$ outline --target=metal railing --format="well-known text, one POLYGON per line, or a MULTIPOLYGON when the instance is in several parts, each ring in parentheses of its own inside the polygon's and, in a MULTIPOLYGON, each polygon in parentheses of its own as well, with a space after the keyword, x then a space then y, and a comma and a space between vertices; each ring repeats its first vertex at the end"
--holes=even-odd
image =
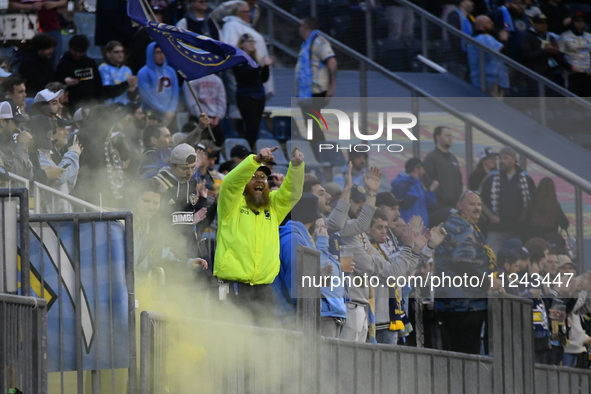
POLYGON ((25 296, 19 296, 0 293, 0 393, 35 393, 44 394, 48 393, 47 368, 47 302, 43 299, 25 296))
POLYGON ((47 335, 49 346, 47 356, 48 369, 51 374, 50 379, 60 392, 85 393, 85 379, 89 384, 93 393, 101 393, 101 381, 105 386, 110 379, 109 392, 122 392, 128 389, 130 393, 136 393, 137 387, 134 263, 132 214, 125 212, 99 212, 95 213, 71 213, 31 215, 25 230, 29 233, 30 269, 22 268, 22 278, 30 277, 30 290, 48 302, 48 328, 47 335))
MULTIPOLYGON (((574 196, 574 215, 576 226, 577 256, 584 256, 584 251, 583 192, 591 195, 591 182, 573 173, 566 168, 541 154, 530 146, 513 139, 510 135, 471 115, 463 112, 442 99, 434 97, 424 90, 407 81, 402 77, 324 33, 320 33, 329 42, 335 52, 348 56, 349 59, 358 64, 359 76, 359 97, 368 97, 368 75, 371 70, 411 92, 411 104, 412 112, 419 120, 420 101, 425 100, 428 107, 432 105, 443 112, 447 113, 463 124, 463 131, 465 135, 465 146, 466 174, 471 174, 475 166, 474 161, 474 136, 478 130, 496 142, 513 148, 520 153, 520 163, 525 170, 525 164, 530 161, 572 185, 573 191, 568 193, 574 196)), ((258 4, 266 10, 267 24, 267 35, 270 43, 280 49, 275 43, 279 40, 273 35, 276 30, 273 26, 277 23, 286 23, 298 27, 301 20, 267 0, 259 0, 258 4), (274 19, 278 18, 279 22, 274 19)), ((420 157, 421 151, 421 140, 419 128, 415 127, 412 131, 418 139, 412 143, 414 157, 420 157)), ((362 101, 360 128, 367 129, 367 107, 363 108, 364 99, 362 101)), ((569 97, 565 99, 589 107, 586 101, 578 97, 569 97)), ((583 266, 583 259, 579 257, 579 266, 583 266)), ((537 76, 540 82, 545 82, 541 76, 537 76)), ((439 19, 432 17, 437 22, 443 24, 439 19)), ((491 51, 487 48, 483 47, 482 51, 491 51)), ((466 40, 474 40, 470 37, 466 36, 466 40)))
MULTIPOLYGON (((200 383, 200 393, 270 392, 293 393, 375 393, 380 392, 403 393, 489 394, 521 392, 527 394, 542 394, 556 392, 559 387, 570 393, 587 393, 591 383, 591 372, 580 369, 535 365, 532 300, 509 296, 489 299, 488 310, 490 357, 438 350, 378 344, 358 343, 320 336, 320 308, 317 289, 305 289, 298 286, 298 296, 299 331, 263 328, 209 320, 189 319, 183 316, 165 316, 150 312, 142 312, 141 349, 141 394, 152 394, 166 392, 184 392, 179 387, 183 379, 174 368, 166 365, 167 360, 172 360, 170 342, 175 337, 173 327, 184 324, 194 332, 208 334, 182 339, 201 350, 199 360, 190 366, 191 379, 200 383), (240 339, 240 345, 228 343, 237 335, 240 339)), ((316 250, 298 246, 298 277, 318 274, 319 256, 316 250)))
POLYGON ((46 213, 56 213, 65 202, 67 211, 74 212, 106 212, 106 210, 78 198, 71 196, 51 187, 35 181, 32 182, 13 173, 9 173, 10 181, 9 187, 12 187, 12 182, 14 182, 22 187, 28 188, 34 201, 31 208, 35 214, 46 213), (31 191, 31 184, 34 186, 31 191))
POLYGON ((28 190, 24 188, 17 188, 15 189, 0 189, 0 293, 9 293, 16 294, 19 290, 19 263, 18 258, 20 255, 20 294, 26 296, 30 296, 29 257, 29 234, 28 230, 29 216, 29 211, 26 209, 20 209, 21 206, 28 206, 28 190))

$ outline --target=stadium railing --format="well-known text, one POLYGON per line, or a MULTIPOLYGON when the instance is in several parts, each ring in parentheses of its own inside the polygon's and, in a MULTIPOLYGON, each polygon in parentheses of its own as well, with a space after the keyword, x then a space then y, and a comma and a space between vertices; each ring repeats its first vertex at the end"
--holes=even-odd
MULTIPOLYGON (((28 190, 23 188, 0 189, 0 204, 2 248, 0 263, 0 293, 11 293, 14 298, 7 299, 13 303, 15 299, 23 300, 24 305, 31 305, 31 296, 40 298, 38 308, 43 308, 45 323, 26 327, 21 319, 25 307, 15 312, 11 309, 9 315, 2 315, 7 309, 0 310, 0 340, 5 332, 13 338, 23 337, 22 343, 11 341, 7 346, 12 353, 7 353, 0 347, 0 357, 13 357, 14 348, 25 349, 38 328, 48 347, 43 357, 44 369, 38 372, 42 383, 36 383, 36 376, 28 375, 23 378, 24 364, 29 359, 10 359, 1 365, 0 381, 25 392, 49 392, 101 393, 101 384, 109 392, 136 392, 137 386, 134 262, 132 213, 126 212, 99 212, 44 214, 29 214, 28 190), (31 379, 24 388, 42 384, 45 388, 23 390, 11 383, 17 379, 31 379), (8 363, 21 362, 14 368, 8 363)), ((4 299, 4 294, 0 294, 0 304, 4 299)))
POLYGON ((58 205, 65 203, 69 204, 73 212, 105 212, 106 210, 78 198, 71 196, 60 191, 38 182, 32 182, 13 173, 9 173, 10 181, 10 187, 12 187, 12 183, 29 189, 31 199, 29 208, 36 214, 58 212, 58 205))
MULTIPOLYGON (((464 174, 471 174, 478 161, 477 153, 481 147, 488 146, 498 149, 504 146, 511 146, 520 154, 519 163, 524 170, 534 170, 544 176, 548 176, 554 179, 559 199, 565 211, 569 210, 568 215, 574 225, 570 226, 568 235, 573 237, 573 246, 579 259, 579 269, 583 269, 584 243, 591 235, 591 210, 586 208, 591 202, 591 182, 578 176, 528 145, 518 143, 506 133, 456 107, 447 100, 433 96, 405 79, 403 75, 395 73, 330 36, 321 32, 324 38, 329 41, 339 62, 340 75, 352 70, 357 70, 359 79, 337 80, 337 85, 348 84, 342 88, 349 92, 359 92, 354 96, 363 97, 375 97, 367 77, 376 75, 382 78, 379 82, 390 81, 400 87, 405 97, 409 97, 412 112, 421 123, 420 113, 424 111, 436 112, 449 119, 464 137, 465 149, 464 153, 453 152, 460 159, 464 174)), ((295 64, 295 57, 301 41, 297 29, 301 20, 268 0, 260 0, 258 3, 264 12, 259 23, 269 43, 277 53, 283 55, 288 66, 295 64), (292 49, 283 53, 286 47, 292 49)), ((433 148, 433 144, 428 138, 422 137, 418 126, 412 129, 418 140, 412 142, 413 157, 425 157, 433 148)), ((572 103, 588 113, 589 104, 584 100, 571 94, 558 86, 554 87, 565 94, 567 103, 572 103)), ((367 107, 363 99, 361 105, 360 129, 367 129, 367 107)), ((438 28, 445 26, 449 29, 454 29, 430 14, 425 14, 424 21, 431 22, 438 28)), ((544 109, 546 97, 539 97, 531 100, 538 100, 538 108, 535 112, 539 114, 548 113, 544 109)), ((552 84, 547 82, 540 76, 531 74, 538 82, 554 88, 552 84)), ((515 64, 515 68, 527 73, 529 70, 515 64)), ((565 123, 564 113, 555 120, 565 123)), ((302 9, 307 13, 311 6, 307 3, 302 9)), ((489 48, 481 47, 482 53, 489 52, 489 48)), ((471 37, 465 36, 466 41, 474 41, 471 37)), ((422 10, 415 6, 416 10, 423 15, 422 10)), ((508 64, 514 65, 511 59, 507 59, 508 64)), ((582 126, 587 127, 587 123, 580 122, 582 126)))
POLYGON ((44 394, 48 393, 47 370, 47 303, 44 299, 0 293, 0 393, 35 393, 44 394))
MULTIPOLYGON (((319 289, 301 288, 298 278, 298 331, 263 328, 209 320, 188 319, 182 316, 166 316, 149 312, 142 312, 141 361, 141 394, 153 394, 167 392, 182 392, 183 380, 176 369, 166 363, 174 359, 168 339, 175 337, 174 328, 184 323, 197 334, 190 339, 192 349, 199 348, 199 357, 188 357, 192 363, 189 370, 195 373, 194 379, 203 393, 276 392, 287 393, 367 393, 384 392, 417 394, 434 393, 496 394, 503 393, 546 394, 560 390, 566 392, 587 392, 591 383, 591 371, 569 368, 534 365, 533 313, 531 300, 508 296, 489 299, 489 335, 490 357, 430 349, 351 342, 320 337, 320 306, 319 289), (241 343, 238 347, 230 338, 241 343)), ((319 274, 319 253, 315 250, 298 246, 298 276, 319 274)))

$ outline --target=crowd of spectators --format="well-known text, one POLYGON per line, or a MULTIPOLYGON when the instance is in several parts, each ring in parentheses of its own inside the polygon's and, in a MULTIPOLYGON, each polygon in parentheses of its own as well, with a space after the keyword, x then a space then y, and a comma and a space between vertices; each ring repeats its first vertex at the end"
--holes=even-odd
MULTIPOLYGON (((368 153, 351 152, 341 172, 329 183, 306 171, 303 154, 295 146, 289 154, 290 164, 286 175, 273 173, 274 153, 283 147, 266 147, 254 153, 244 146, 235 146, 225 163, 218 163, 225 133, 218 128, 234 102, 245 124, 244 134, 253 147, 267 94, 272 60, 260 35, 251 24, 258 14, 254 3, 226 2, 208 16, 205 1, 193 0, 183 10, 156 1, 151 3, 158 18, 165 18, 167 10, 178 25, 202 34, 218 35, 255 57, 261 68, 248 70, 243 66, 191 82, 197 98, 169 65, 161 49, 140 28, 134 52, 143 41, 142 57, 132 57, 131 67, 125 65, 124 46, 116 40, 105 45, 105 62, 99 66, 85 54, 90 45, 85 36, 75 35, 54 70, 51 60, 56 43, 50 34, 39 34, 33 39, 29 52, 14 74, 1 82, 6 101, 0 102, 0 181, 6 182, 5 170, 108 209, 131 209, 134 213, 134 257, 137 281, 145 281, 154 270, 164 270, 168 283, 192 285, 195 279, 214 292, 221 303, 230 302, 252 317, 254 324, 293 328, 296 320, 295 276, 298 244, 319 250, 322 276, 360 278, 362 286, 321 286, 322 335, 351 341, 420 346, 480 354, 487 307, 486 290, 533 299, 537 362, 586 367, 591 328, 587 323, 591 308, 587 295, 591 288, 588 274, 578 275, 560 230, 566 230, 570 223, 561 208, 553 181, 546 177, 537 184, 518 164, 517 152, 508 146, 498 152, 486 147, 478 154, 481 161, 465 185, 457 158, 451 153, 452 129, 440 125, 433 132, 435 147, 424 159, 410 158, 394 179, 387 179, 379 168, 368 166, 368 153), (387 281, 388 277, 426 276, 445 272, 448 276, 469 273, 493 275, 496 280, 480 289, 450 288, 430 293, 428 287, 400 287, 387 281), (547 275, 552 280, 511 289, 498 278, 503 273, 526 279, 533 274, 547 275), (178 130, 175 122, 181 88, 192 118, 178 130), (216 249, 204 247, 202 240, 216 230, 216 249), (378 277, 379 285, 363 283, 366 276, 378 277), (570 272, 576 276, 566 287, 564 276, 570 272), (208 127, 212 127, 215 142, 209 138, 208 127), (203 111, 197 109, 195 98, 201 102, 203 111)), ((304 43, 296 75, 300 97, 331 98, 336 86, 336 59, 326 40, 317 39, 314 20, 308 17, 299 28, 304 43)), ((493 33, 496 15, 479 16, 473 32, 493 33)), ((56 203, 42 202, 45 212, 69 212, 73 208, 63 199, 56 203)), ((501 18, 510 17, 512 7, 523 8, 517 1, 499 12, 501 18)))
MULTIPOLYGON (((538 2, 530 0, 484 1, 461 0, 443 7, 442 16, 448 23, 467 34, 494 51, 499 52, 520 63, 535 72, 582 97, 591 95, 590 77, 591 63, 591 36, 588 32, 588 15, 575 3, 570 8, 561 0, 542 0, 538 2)), ((485 71, 486 91, 494 97, 503 97, 511 87, 521 87, 521 94, 537 96, 537 86, 533 80, 525 81, 515 69, 506 66, 501 60, 489 53, 485 53, 485 71)), ((480 56, 478 48, 470 45, 456 36, 448 33, 445 38, 449 41, 453 55, 453 61, 459 64, 468 66, 460 76, 467 79, 477 88, 481 87, 481 80, 480 56)), ((555 96, 556 92, 548 90, 546 95, 555 96)))

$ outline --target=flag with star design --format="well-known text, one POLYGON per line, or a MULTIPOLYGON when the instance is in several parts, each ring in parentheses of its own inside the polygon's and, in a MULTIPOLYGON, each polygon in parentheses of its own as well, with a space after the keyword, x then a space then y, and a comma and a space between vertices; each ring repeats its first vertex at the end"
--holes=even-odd
POLYGON ((168 64, 174 68, 187 80, 194 80, 235 66, 243 63, 247 63, 254 68, 258 67, 257 63, 249 56, 241 50, 231 45, 173 26, 148 20, 145 9, 145 5, 139 0, 129 0, 127 10, 130 18, 145 28, 160 48, 166 57, 168 64))

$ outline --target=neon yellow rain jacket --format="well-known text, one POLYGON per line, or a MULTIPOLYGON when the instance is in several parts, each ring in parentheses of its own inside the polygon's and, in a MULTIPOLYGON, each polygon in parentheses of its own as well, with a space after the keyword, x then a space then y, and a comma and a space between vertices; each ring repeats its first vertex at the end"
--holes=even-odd
POLYGON ((304 163, 297 167, 289 166, 289 170, 279 190, 270 192, 271 207, 257 215, 248 208, 243 193, 246 186, 260 165, 254 159, 255 155, 250 155, 244 160, 224 178, 221 186, 217 211, 218 220, 217 246, 215 255, 214 274, 218 279, 246 283, 253 285, 268 284, 272 283, 279 271, 280 264, 279 255, 280 250, 279 233, 279 226, 291 209, 301 198, 305 174, 304 163))

